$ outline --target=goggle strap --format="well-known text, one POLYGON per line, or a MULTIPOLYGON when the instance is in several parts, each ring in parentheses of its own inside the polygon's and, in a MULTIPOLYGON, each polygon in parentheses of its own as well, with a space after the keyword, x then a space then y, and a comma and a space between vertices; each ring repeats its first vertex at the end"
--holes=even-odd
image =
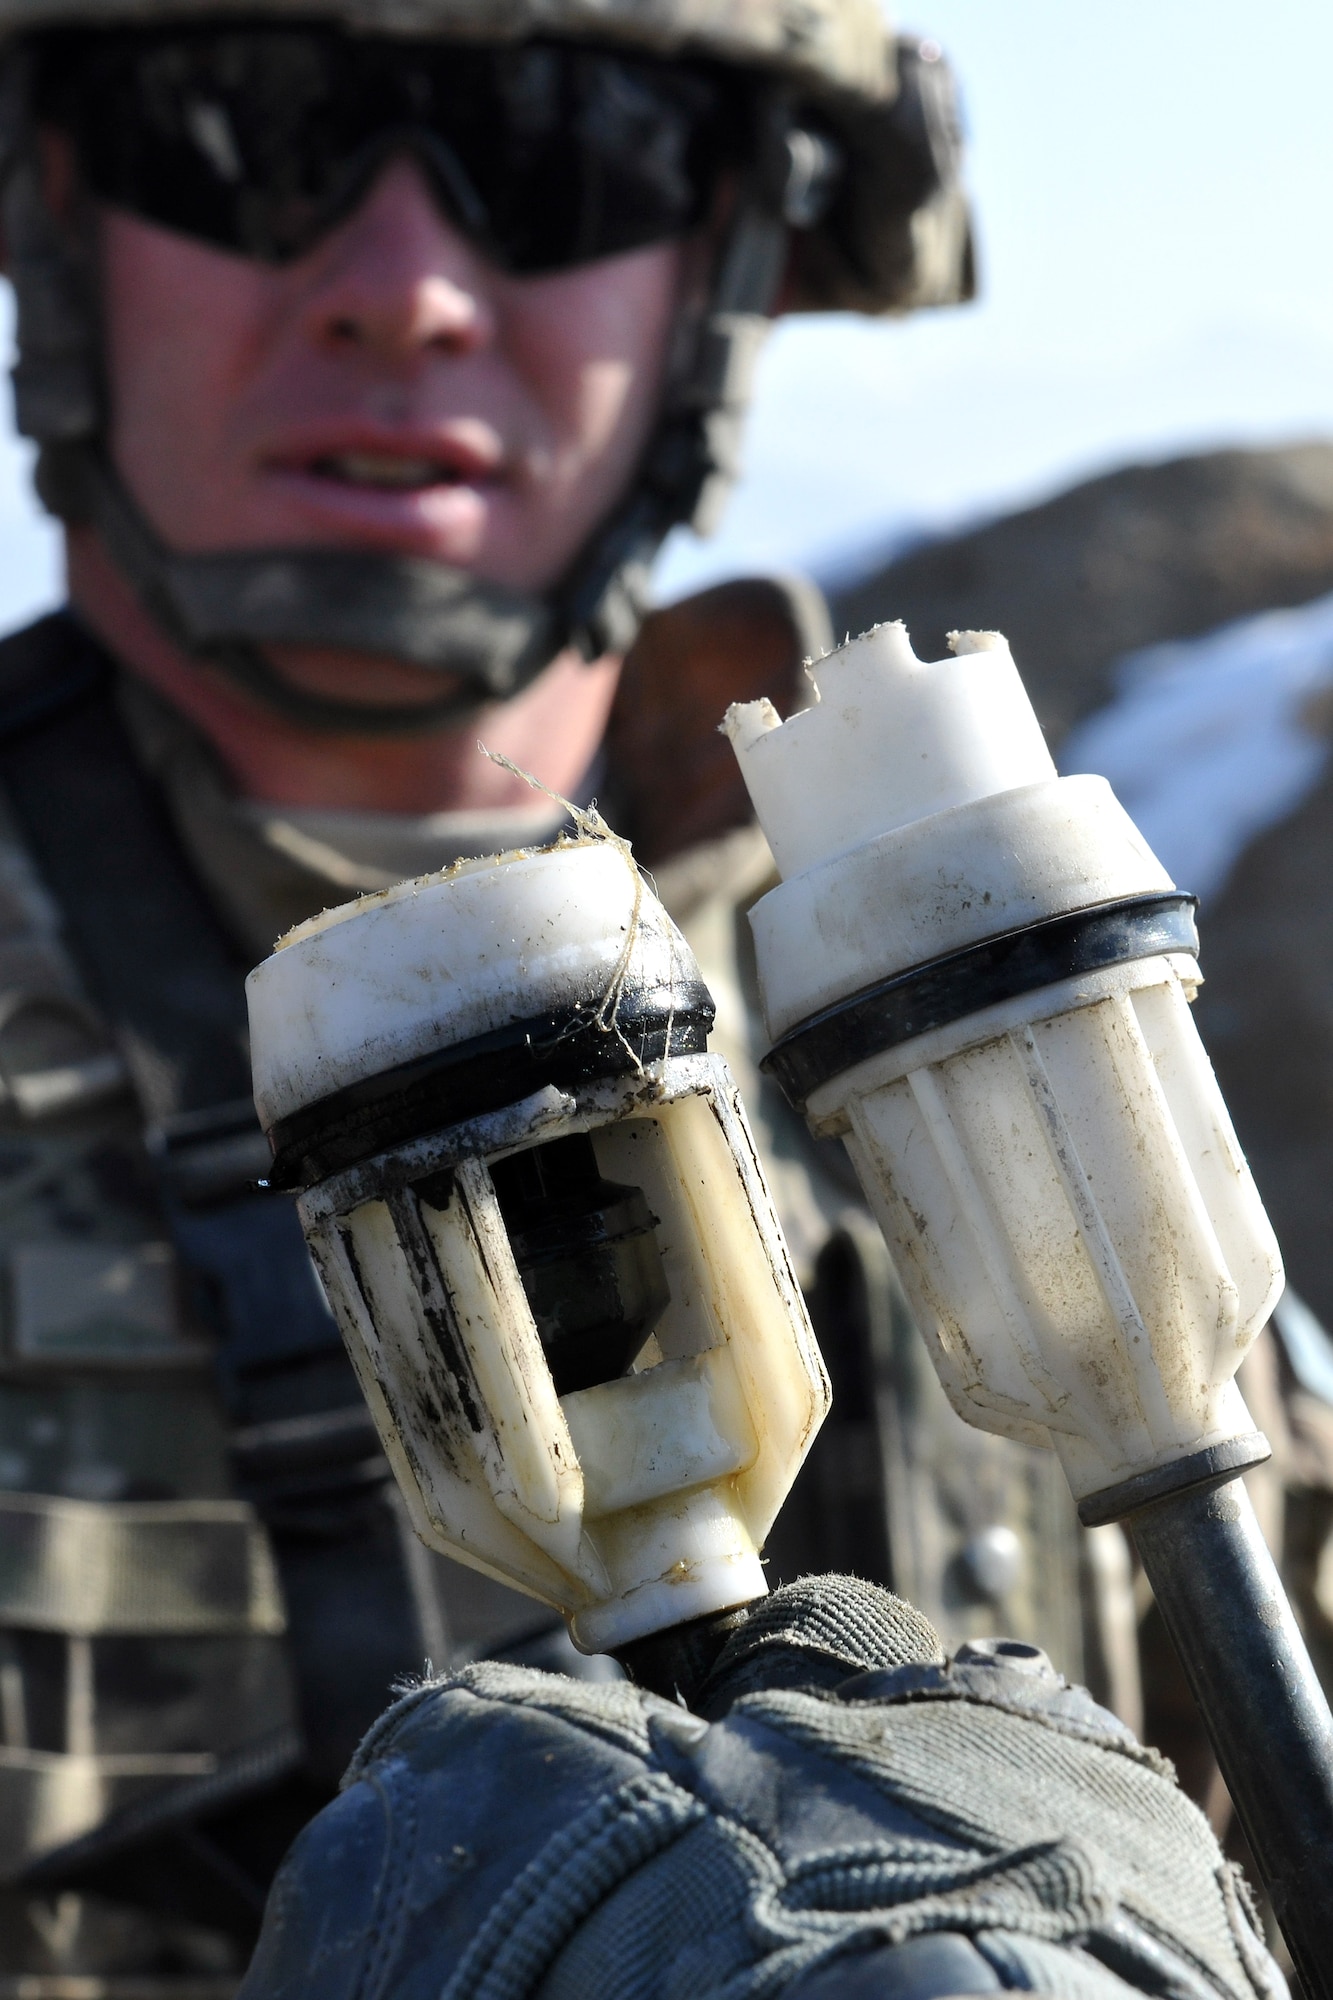
MULTIPOLYGON (((754 370, 785 269, 788 239, 780 216, 786 175, 778 186, 764 161, 742 191, 719 257, 707 311, 698 328, 691 359, 672 388, 664 413, 646 448, 634 487, 584 552, 561 593, 571 637, 586 660, 627 649, 650 602, 650 570, 662 542, 672 527, 687 522, 701 535, 713 530, 739 469, 739 439, 754 370)), ((769 115, 785 161, 789 111, 776 93, 769 115)))

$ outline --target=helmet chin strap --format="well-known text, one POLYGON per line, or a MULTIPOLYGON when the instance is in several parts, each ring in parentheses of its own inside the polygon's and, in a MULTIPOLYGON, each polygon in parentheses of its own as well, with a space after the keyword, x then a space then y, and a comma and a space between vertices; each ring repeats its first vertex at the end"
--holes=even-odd
MULTIPOLYGON (((629 649, 648 606, 651 563, 670 529, 685 521, 706 532, 737 470, 740 427, 786 257, 786 217, 800 173, 785 92, 774 89, 759 108, 759 144, 726 227, 706 307, 683 344, 687 357, 671 378, 661 415, 627 491, 552 592, 516 592, 424 559, 337 548, 246 550, 187 555, 168 548, 146 519, 106 454, 101 343, 90 245, 59 225, 43 199, 32 138, 15 146, 3 198, 19 318, 15 385, 18 428, 42 444, 36 481, 42 501, 60 518, 95 526, 111 558, 163 632, 188 656, 215 667, 276 714, 314 731, 361 736, 410 736, 457 724, 483 705, 515 696, 571 644, 587 661, 629 649), (392 659, 442 677, 444 690, 419 702, 353 703, 295 685, 271 660, 268 647, 317 647, 392 659)), ((21 70, 5 77, 11 101, 21 95, 21 70)))
POLYGON ((172 551, 160 540, 103 454, 90 442, 45 447, 37 484, 43 501, 67 521, 86 521, 97 529, 111 559, 165 634, 186 654, 216 668, 275 713, 306 727, 337 734, 396 735, 429 731, 459 720, 488 702, 509 699, 536 678, 569 640, 554 606, 540 598, 485 582, 455 568, 421 559, 345 549, 237 550, 191 556, 172 551), (284 645, 325 648, 390 658, 441 677, 448 690, 414 703, 359 703, 316 694, 294 683, 274 664, 265 649, 284 645))

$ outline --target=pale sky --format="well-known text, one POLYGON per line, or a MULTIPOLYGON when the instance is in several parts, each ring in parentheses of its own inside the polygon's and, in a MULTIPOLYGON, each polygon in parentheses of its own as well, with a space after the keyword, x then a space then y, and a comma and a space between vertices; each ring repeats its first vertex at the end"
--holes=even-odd
POLYGON ((714 547, 673 551, 667 587, 707 571, 824 557, 841 548, 862 549, 916 524, 939 525, 1023 502, 1114 463, 1225 444, 1333 434, 1333 117, 1333 10, 1301 0, 1117 0, 1115 7, 1068 0, 918 0, 902 23, 941 40, 964 87, 984 292, 977 307, 902 323, 804 320, 780 329, 765 355, 744 480, 714 547))
MULTIPOLYGON (((1115 7, 1043 0, 919 0, 902 23, 940 39, 963 79, 985 296, 977 307, 902 323, 798 320, 775 334, 762 366, 744 479, 712 544, 677 541, 662 570, 665 595, 716 574, 836 560, 910 532, 1001 510, 1121 461, 1225 444, 1333 435, 1333 293, 1329 249, 1333 167, 1333 11, 1302 0, 1268 0, 1261 12, 1236 0, 1117 0, 1115 7)), ((27 495, 24 452, 0 442, 0 630, 59 596, 57 545, 27 495)))

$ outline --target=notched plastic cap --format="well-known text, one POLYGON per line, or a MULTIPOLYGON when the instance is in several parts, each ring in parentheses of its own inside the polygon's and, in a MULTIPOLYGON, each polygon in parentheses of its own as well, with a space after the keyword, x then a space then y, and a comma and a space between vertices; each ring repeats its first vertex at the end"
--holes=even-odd
POLYGON ((950 635, 951 657, 931 663, 917 658, 902 620, 877 625, 828 654, 811 672, 820 700, 780 724, 768 703, 742 705, 729 712, 725 727, 783 879, 871 843, 888 832, 988 796, 1056 778, 1056 770, 1002 634, 973 632, 950 635))

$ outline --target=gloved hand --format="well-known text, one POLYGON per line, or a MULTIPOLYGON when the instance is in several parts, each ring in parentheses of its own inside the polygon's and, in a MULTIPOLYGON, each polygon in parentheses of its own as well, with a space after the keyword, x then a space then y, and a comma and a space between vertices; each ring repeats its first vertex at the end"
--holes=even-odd
POLYGON ((808 1578, 760 1602, 727 1644, 693 1713, 623 1683, 596 1685, 488 1662, 413 1689, 385 1715, 362 1744, 339 1799, 302 1834, 277 1880, 241 2000, 786 2000, 911 2000, 1018 1988, 1080 2000, 1122 2000, 1133 1991, 1190 2000, 1284 1995, 1284 1982, 1257 1937, 1243 1883, 1164 1763, 1030 1647, 1003 1640, 969 1644, 948 1664, 930 1624, 891 1593, 846 1577, 808 1578))

